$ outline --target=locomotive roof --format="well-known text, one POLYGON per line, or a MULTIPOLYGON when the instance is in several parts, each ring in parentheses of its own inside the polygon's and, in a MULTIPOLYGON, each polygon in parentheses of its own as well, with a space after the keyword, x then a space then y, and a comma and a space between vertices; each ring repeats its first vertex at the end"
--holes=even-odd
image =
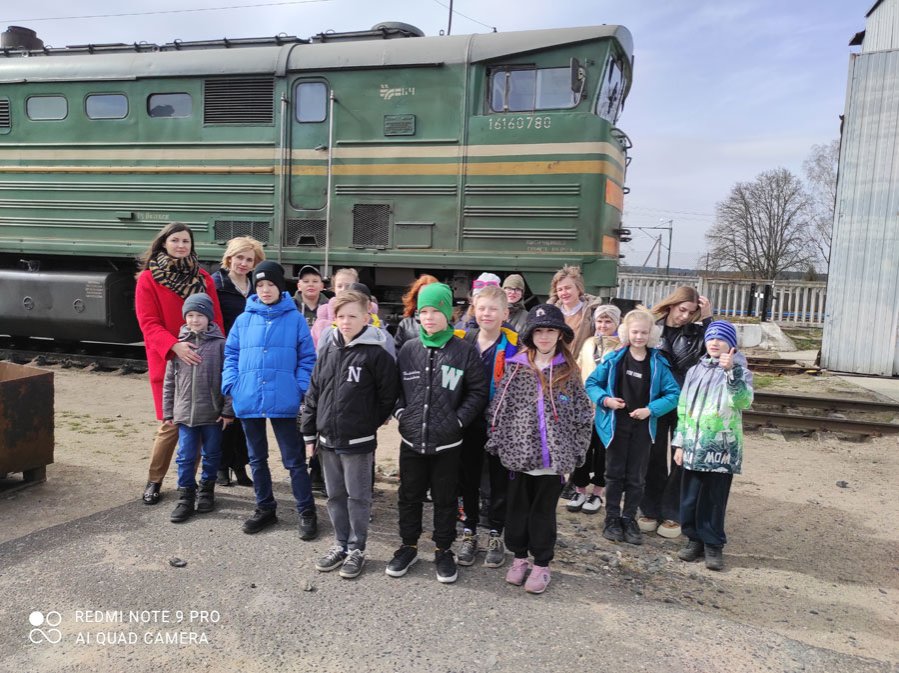
POLYGON ((253 41, 232 42, 229 48, 224 41, 199 48, 187 48, 174 44, 161 47, 156 51, 137 46, 131 51, 120 48, 111 53, 100 46, 91 54, 87 48, 32 51, 27 58, 23 52, 12 52, 0 58, 0 82, 20 81, 113 80, 159 77, 282 74, 286 71, 316 71, 342 69, 471 63, 531 52, 559 45, 603 38, 616 38, 630 59, 633 47, 630 32, 624 26, 602 25, 597 26, 453 36, 413 37, 400 39, 313 43, 301 41, 263 46, 253 41))

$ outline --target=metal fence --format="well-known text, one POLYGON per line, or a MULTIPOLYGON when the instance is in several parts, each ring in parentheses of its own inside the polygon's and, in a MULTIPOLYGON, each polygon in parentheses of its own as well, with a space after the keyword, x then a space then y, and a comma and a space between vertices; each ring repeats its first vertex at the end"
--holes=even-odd
POLYGON ((823 326, 825 312, 826 281, 783 281, 757 280, 695 276, 668 276, 645 274, 619 273, 618 298, 641 300, 646 306, 651 306, 670 294, 678 285, 690 285, 709 298, 716 316, 729 317, 761 317, 764 306, 765 319, 786 325, 823 326))

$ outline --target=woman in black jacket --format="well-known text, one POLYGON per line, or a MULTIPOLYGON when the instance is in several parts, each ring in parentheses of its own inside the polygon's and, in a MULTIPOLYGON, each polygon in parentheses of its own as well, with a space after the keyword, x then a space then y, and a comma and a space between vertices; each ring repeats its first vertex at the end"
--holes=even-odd
MULTIPOLYGON (((667 359, 678 385, 682 386, 688 370, 698 362, 704 351, 704 336, 706 327, 711 321, 711 306, 708 299, 689 286, 679 286, 667 297, 653 307, 652 311, 663 330, 659 348, 667 359)), ((674 538, 680 536, 679 511, 682 468, 668 458, 669 441, 677 426, 677 411, 675 410, 657 419, 656 439, 651 448, 645 483, 644 495, 640 507, 642 516, 637 521, 642 532, 657 532, 661 537, 674 538)))
MULTIPOLYGON (((256 265, 265 259, 263 248, 259 241, 247 236, 233 238, 229 241, 221 262, 221 268, 212 275, 222 310, 226 336, 230 330, 236 319, 244 311, 247 297, 253 293, 250 280, 251 274, 256 265)), ((232 486, 230 470, 233 470, 237 484, 250 487, 252 483, 246 472, 248 457, 246 441, 240 422, 230 424, 224 431, 222 439, 222 457, 216 480, 217 485, 232 486)))

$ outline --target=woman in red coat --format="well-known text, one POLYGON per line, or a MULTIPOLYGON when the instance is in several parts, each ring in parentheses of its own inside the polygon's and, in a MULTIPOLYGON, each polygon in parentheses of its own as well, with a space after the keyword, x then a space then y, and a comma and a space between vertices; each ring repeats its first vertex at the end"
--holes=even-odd
MULTIPOLYGON (((200 267, 194 248, 192 232, 186 224, 172 222, 160 231, 140 260, 142 270, 138 273, 135 294, 135 306, 138 320, 144 339, 147 356, 149 377, 154 400, 157 420, 162 421, 162 389, 167 359, 177 357, 190 366, 199 364, 200 358, 187 343, 178 341, 178 333, 183 323, 182 308, 185 299, 192 294, 207 293, 212 300, 216 324, 223 330, 222 315, 214 283, 210 275, 200 267)), ((143 494, 144 504, 153 505, 159 501, 161 484, 170 464, 178 439, 178 427, 161 423, 154 442, 147 485, 143 494)))

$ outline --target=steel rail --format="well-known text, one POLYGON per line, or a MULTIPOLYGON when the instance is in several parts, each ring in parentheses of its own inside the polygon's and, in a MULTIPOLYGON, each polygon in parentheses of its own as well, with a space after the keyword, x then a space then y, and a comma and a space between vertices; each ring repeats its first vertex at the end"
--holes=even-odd
POLYGON ((824 430, 847 433, 877 436, 891 434, 899 434, 899 424, 833 418, 748 410, 743 412, 743 421, 746 426, 763 426, 812 430, 824 430))
POLYGON ((754 395, 754 404, 803 407, 837 411, 846 410, 855 410, 867 412, 899 412, 899 403, 892 403, 842 398, 829 398, 756 391, 754 395))

